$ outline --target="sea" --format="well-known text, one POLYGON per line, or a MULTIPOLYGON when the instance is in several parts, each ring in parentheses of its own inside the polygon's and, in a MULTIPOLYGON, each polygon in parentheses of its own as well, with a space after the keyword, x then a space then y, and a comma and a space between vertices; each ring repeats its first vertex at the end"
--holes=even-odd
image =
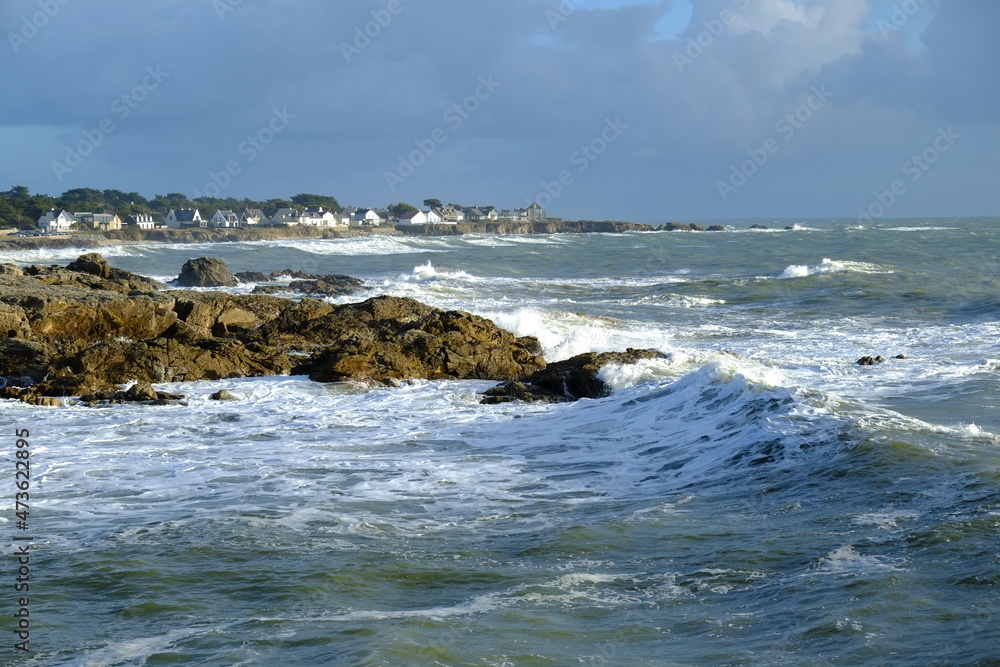
MULTIPOLYGON (((0 602, 4 616, 0 664, 52 666, 201 665, 489 666, 886 665, 1000 665, 1000 219, 883 220, 860 224, 853 220, 792 220, 725 223, 727 231, 283 240, 195 245, 139 244, 103 248, 111 266, 171 281, 189 257, 217 256, 235 272, 289 270, 356 275, 369 287, 339 304, 388 293, 481 315, 518 334, 538 337, 550 362, 590 351, 656 348, 664 358, 601 370, 611 395, 567 404, 479 404, 489 381, 411 381, 394 388, 314 383, 304 377, 252 378, 158 386, 188 395, 184 406, 39 407, 0 401, 4 457, 0 602), (16 431, 25 431, 30 460, 30 515, 22 528, 15 510, 16 431), (30 545, 30 594, 16 592, 19 547, 30 545), (25 607, 30 615, 28 651, 17 648, 25 607), (208 400, 220 388, 238 396, 233 403, 208 400), (865 355, 885 360, 862 367, 865 355)), ((0 262, 66 264, 84 250, 0 252, 0 262)))

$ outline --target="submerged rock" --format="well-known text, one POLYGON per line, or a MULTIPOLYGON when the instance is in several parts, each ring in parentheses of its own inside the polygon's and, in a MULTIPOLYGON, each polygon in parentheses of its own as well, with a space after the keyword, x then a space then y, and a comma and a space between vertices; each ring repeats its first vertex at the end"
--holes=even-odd
POLYGON ((882 363, 886 360, 880 355, 878 356, 865 356, 859 359, 856 363, 862 366, 871 366, 882 363))
POLYGON ((214 393, 210 396, 210 400, 219 401, 234 401, 239 399, 227 390, 221 390, 214 393))
POLYGON ((656 350, 630 348, 624 352, 585 353, 564 361, 552 363, 528 377, 524 382, 508 382, 485 392, 482 403, 494 404, 520 400, 530 402, 558 402, 573 401, 583 398, 599 398, 609 394, 609 388, 598 375, 603 367, 610 364, 628 365, 643 360, 663 358, 663 354, 656 350))

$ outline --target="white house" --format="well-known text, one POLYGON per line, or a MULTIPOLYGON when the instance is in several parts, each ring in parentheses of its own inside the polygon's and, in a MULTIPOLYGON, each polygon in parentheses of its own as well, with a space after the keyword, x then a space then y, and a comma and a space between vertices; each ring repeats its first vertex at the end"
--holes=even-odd
POLYGON ((155 222, 152 216, 145 214, 136 214, 134 215, 127 216, 125 223, 129 227, 135 227, 144 230, 152 230, 155 226, 155 222))
POLYGON ((396 224, 399 225, 416 225, 427 224, 428 222, 427 214, 423 211, 417 210, 412 210, 402 214, 396 224))
POLYGON ((65 210, 57 211, 53 209, 48 211, 38 219, 38 227, 48 232, 62 232, 69 231, 72 225, 77 222, 76 218, 65 210))
POLYGON ((444 221, 438 210, 432 209, 430 210, 421 211, 425 214, 428 224, 440 224, 444 221))
POLYGON ((203 219, 198 209, 180 209, 178 210, 170 210, 166 218, 167 227, 174 229, 192 228, 197 227, 206 228, 209 222, 203 219))
POLYGON ((322 207, 307 207, 300 217, 301 224, 313 226, 333 227, 344 226, 350 224, 343 217, 331 211, 326 210, 322 207))
POLYGON ((240 226, 239 216, 231 210, 218 210, 210 221, 212 226, 218 228, 235 228, 240 226))
POLYGON ((382 218, 375 210, 363 208, 357 210, 354 215, 354 221, 364 225, 377 225, 382 222, 382 218))
POLYGON ((301 219, 300 212, 295 208, 280 208, 271 219, 272 224, 282 226, 295 226, 301 224, 301 219))
POLYGON ((261 209, 251 209, 247 208, 240 216, 240 227, 248 227, 263 224, 270 221, 261 209))

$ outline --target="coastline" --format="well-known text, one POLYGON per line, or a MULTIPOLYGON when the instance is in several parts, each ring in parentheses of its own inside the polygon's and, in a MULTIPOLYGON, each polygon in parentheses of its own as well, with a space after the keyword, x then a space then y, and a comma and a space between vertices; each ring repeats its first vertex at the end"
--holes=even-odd
POLYGON ((655 231, 659 228, 653 225, 615 221, 548 221, 535 223, 499 221, 495 222, 410 226, 385 226, 365 228, 277 227, 230 229, 176 229, 132 230, 82 233, 66 236, 17 238, 0 237, 0 249, 29 250, 44 248, 94 248, 135 243, 215 243, 294 239, 338 239, 377 235, 394 236, 457 236, 473 234, 494 235, 519 235, 573 233, 619 233, 631 231, 655 231))

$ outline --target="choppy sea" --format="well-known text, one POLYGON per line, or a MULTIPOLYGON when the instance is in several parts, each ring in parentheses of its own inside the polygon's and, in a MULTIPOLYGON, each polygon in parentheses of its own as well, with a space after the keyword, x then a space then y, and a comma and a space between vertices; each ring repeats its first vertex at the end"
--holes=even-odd
MULTIPOLYGON (((479 405, 477 394, 493 382, 412 382, 396 389, 317 384, 299 376, 195 383, 168 387, 189 395, 189 405, 43 408, 0 401, 0 426, 7 435, 0 522, 6 556, 0 563, 0 606, 5 616, 0 665, 460 665, 503 666, 596 665, 998 665, 1000 656, 1000 219, 883 220, 866 227, 847 220, 782 221, 761 232, 739 222, 726 232, 388 238, 193 245, 129 245, 104 249, 111 265, 169 281, 189 257, 219 256, 235 271, 292 269, 365 278, 369 291, 339 303, 387 293, 486 316, 520 335, 538 336, 550 361, 584 352, 655 346, 666 359, 602 371, 613 395, 564 405, 479 405), (14 651, 17 603, 15 537, 31 536, 30 653, 14 651), (14 429, 31 430, 30 529, 16 529, 14 429), (224 387, 241 399, 224 405, 207 398, 224 387), (867 354, 888 359, 874 367, 854 363, 867 354)), ((0 262, 67 263, 83 250, 0 252, 0 262)))

